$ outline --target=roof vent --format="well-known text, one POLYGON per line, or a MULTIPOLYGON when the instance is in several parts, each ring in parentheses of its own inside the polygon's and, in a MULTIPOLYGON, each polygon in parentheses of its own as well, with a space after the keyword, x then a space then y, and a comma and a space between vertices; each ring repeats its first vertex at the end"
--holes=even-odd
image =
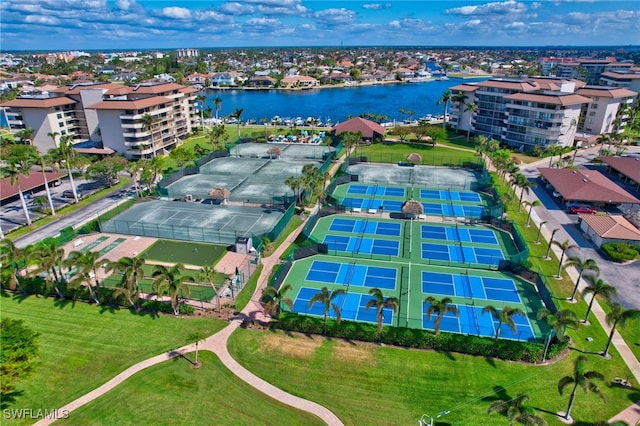
POLYGON ((588 179, 584 178, 586 179, 583 179, 583 182, 588 182, 588 179))
POLYGON ((572 171, 574 172, 572 173, 577 174, 577 171, 575 170, 572 171))

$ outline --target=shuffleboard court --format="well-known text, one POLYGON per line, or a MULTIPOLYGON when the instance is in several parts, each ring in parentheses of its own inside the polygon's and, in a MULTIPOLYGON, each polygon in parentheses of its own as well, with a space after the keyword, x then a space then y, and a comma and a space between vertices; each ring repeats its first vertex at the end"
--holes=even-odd
POLYGON ((420 189, 420 198, 423 199, 438 200, 451 201, 472 202, 479 203, 483 202, 479 194, 475 192, 465 191, 437 190, 438 189, 420 189))
MULTIPOLYGON (((489 312, 482 313, 482 307, 465 305, 455 305, 458 311, 458 316, 452 313, 447 312, 442 318, 440 324, 440 330, 450 332, 491 337, 495 336, 499 322, 491 316, 489 312)), ((515 340, 528 341, 535 338, 534 333, 528 318, 521 315, 516 315, 512 317, 516 325, 516 332, 514 333, 507 324, 502 324, 500 332, 500 337, 515 340)), ((432 330, 435 328, 435 320, 436 316, 434 313, 430 318, 425 315, 422 319, 422 328, 432 330)), ((423 304, 423 310, 425 313, 431 304, 425 301, 423 304)))
POLYGON ((347 191, 348 194, 369 195, 385 196, 400 197, 405 198, 405 188, 397 187, 390 187, 374 185, 359 185, 351 184, 347 191))
POLYGON ((451 245, 441 244, 421 243, 422 259, 429 259, 454 262, 483 264, 490 265, 497 265, 501 260, 505 259, 503 252, 500 248, 492 249, 488 248, 472 247, 461 245, 451 245))
POLYGON ((305 280, 333 284, 360 286, 392 290, 396 289, 396 284, 399 271, 395 268, 378 267, 361 265, 357 265, 353 263, 347 263, 331 262, 315 260, 308 271, 305 280))
POLYGON ((421 225, 421 235, 423 239, 433 239, 450 241, 479 243, 488 244, 499 245, 498 240, 494 231, 489 229, 472 229, 459 227, 458 228, 433 224, 421 225))
MULTIPOLYGON (((339 294, 332 300, 340 309, 342 319, 376 323, 377 308, 373 307, 367 310, 366 306, 369 300, 375 299, 368 295, 349 292, 344 294, 339 294)), ((322 303, 314 303, 310 305, 310 301, 319 291, 318 289, 306 287, 301 287, 293 303, 292 312, 320 316, 324 316, 324 307, 322 303)), ((389 308, 383 308, 383 324, 388 325, 392 324, 393 318, 393 311, 389 308)), ((336 314, 335 310, 331 307, 327 317, 335 318, 336 314)))
POLYGON ((363 254, 372 254, 390 256, 398 256, 400 249, 400 241, 376 239, 361 237, 353 237, 334 235, 329 234, 325 236, 323 243, 326 244, 329 250, 363 254))
POLYGON ((399 237, 401 234, 401 224, 392 222, 371 221, 367 220, 342 218, 334 218, 329 227, 330 232, 331 231, 376 235, 393 236, 399 237))
POLYGON ((500 301, 514 303, 521 303, 521 299, 519 295, 514 281, 506 278, 492 278, 466 274, 426 272, 422 272, 422 294, 434 294, 448 296, 500 301))

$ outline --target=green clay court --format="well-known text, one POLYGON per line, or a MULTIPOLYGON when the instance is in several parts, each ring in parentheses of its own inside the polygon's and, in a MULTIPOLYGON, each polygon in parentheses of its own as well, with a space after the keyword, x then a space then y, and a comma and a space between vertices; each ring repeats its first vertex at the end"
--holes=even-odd
POLYGON ((182 241, 158 240, 138 256, 149 262, 157 261, 161 262, 178 263, 201 266, 216 264, 226 252, 227 246, 186 242, 182 241))
POLYGON ((132 235, 218 244, 234 244, 237 237, 252 237, 252 235, 261 236, 270 233, 283 217, 284 211, 277 209, 228 205, 216 205, 175 201, 154 200, 135 204, 129 209, 109 220, 101 224, 102 232, 107 232, 132 235))

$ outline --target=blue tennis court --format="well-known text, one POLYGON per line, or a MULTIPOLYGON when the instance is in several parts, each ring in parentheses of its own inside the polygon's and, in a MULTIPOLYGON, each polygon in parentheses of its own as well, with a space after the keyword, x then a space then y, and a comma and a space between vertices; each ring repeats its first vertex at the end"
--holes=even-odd
POLYGON ((458 228, 436 225, 421 225, 421 236, 425 239, 432 239, 461 242, 466 242, 490 244, 498 245, 499 244, 494 231, 489 229, 480 229, 458 228))
POLYGON ((435 190, 432 189, 420 189, 420 195, 421 199, 429 199, 451 201, 474 202, 481 203, 482 200, 479 194, 474 192, 464 191, 435 190))
POLYGON ((351 184, 346 192, 350 194, 367 195, 391 196, 404 198, 405 194, 405 189, 397 187, 390 187, 374 185, 355 185, 351 184))
MULTIPOLYGON (((458 310, 458 316, 451 313, 447 313, 442 317, 440 325, 441 331, 490 337, 495 336, 498 321, 493 318, 488 312, 482 313, 483 307, 464 305, 455 305, 458 310)), ((501 338, 525 341, 535 338, 533 331, 527 316, 516 315, 512 317, 516 325, 516 331, 514 334, 507 325, 503 324, 500 331, 501 338)), ((423 314, 422 323, 423 328, 433 330, 435 321, 436 315, 432 314, 430 320, 423 314)), ((426 312, 430 305, 428 302, 423 302, 423 312, 426 312)))
POLYGON ((422 203, 424 210, 424 214, 429 215, 438 215, 462 217, 470 217, 479 218, 483 216, 485 211, 484 207, 480 206, 470 206, 454 204, 428 203, 422 203))
POLYGON ((395 290, 398 274, 398 270, 394 268, 375 267, 371 266, 357 265, 353 263, 348 264, 336 262, 328 262, 315 260, 312 264, 306 276, 306 281, 311 281, 334 284, 374 287, 391 290, 395 290))
POLYGON ((355 209, 360 209, 365 211, 370 210, 379 210, 381 206, 385 212, 400 212, 402 207, 403 201, 386 200, 375 199, 365 198, 367 199, 359 198, 355 198, 347 197, 342 201, 342 205, 348 208, 355 209))
MULTIPOLYGON (((333 301, 340 309, 342 319, 362 321, 376 323, 377 310, 374 306, 367 310, 366 305, 369 300, 375 300, 372 296, 364 294, 350 293, 337 295, 333 301)), ((321 303, 315 303, 309 306, 309 302, 320 290, 307 287, 301 287, 294 301, 292 311, 296 313, 300 313, 320 316, 324 316, 324 305, 321 303)), ((392 325, 393 316, 393 312, 391 308, 383 308, 383 324, 388 325, 392 325)), ((328 315, 331 319, 336 317, 335 311, 332 306, 328 315)))
POLYGON ((521 299, 519 295, 514 281, 506 278, 493 278, 462 274, 437 273, 422 271, 422 294, 432 294, 479 299, 492 300, 515 303, 521 303, 521 299))
POLYGON ((329 234, 325 236, 323 243, 327 245, 328 249, 338 251, 365 254, 373 254, 389 256, 399 256, 400 245, 400 241, 390 240, 375 239, 363 237, 353 237, 333 235, 329 234))
POLYGON ((440 244, 422 243, 422 258, 445 261, 467 263, 472 263, 492 265, 498 265, 500 261, 505 258, 501 249, 495 249, 472 247, 461 245, 450 245, 440 244))
POLYGON ((392 236, 401 236, 401 224, 397 223, 343 218, 334 218, 329 228, 330 231, 334 231, 352 233, 377 235, 392 236))

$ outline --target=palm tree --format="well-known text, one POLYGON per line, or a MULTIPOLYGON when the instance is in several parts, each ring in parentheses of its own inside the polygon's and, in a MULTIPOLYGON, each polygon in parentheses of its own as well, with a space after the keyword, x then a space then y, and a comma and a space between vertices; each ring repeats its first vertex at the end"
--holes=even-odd
POLYGON ((202 95, 198 95, 196 98, 198 103, 201 121, 202 130, 204 133, 204 110, 206 97, 202 95))
POLYGON ((60 159, 64 161, 66 166, 74 198, 75 203, 79 203, 78 202, 77 190, 73 179, 73 175, 71 170, 75 163, 76 152, 73 148, 73 135, 66 135, 61 137, 60 141, 57 155, 60 159))
POLYGON ((608 358, 608 352, 618 323, 623 330, 629 320, 640 318, 640 310, 624 309, 619 303, 613 303, 610 305, 611 311, 606 316, 607 324, 611 326, 611 330, 603 356, 608 358))
POLYGON ((545 420, 535 412, 533 408, 524 405, 531 398, 526 394, 518 394, 515 398, 506 400, 497 400, 492 402, 488 408, 487 412, 491 414, 496 412, 504 414, 508 417, 510 426, 517 423, 534 426, 546 426, 547 424, 545 420))
POLYGON ((522 204, 522 200, 525 193, 528 195, 531 189, 537 187, 537 184, 528 180, 524 175, 517 173, 516 185, 521 189, 521 193, 519 199, 519 203, 518 212, 522 204))
POLYGON ((472 103, 466 104, 465 111, 470 113, 469 121, 469 125, 467 131, 467 135, 466 139, 468 143, 470 136, 471 124, 473 119, 473 115, 478 109, 478 105, 474 102, 470 102, 472 103))
POLYGON ((101 256, 99 252, 87 251, 72 251, 63 262, 63 265, 67 267, 73 273, 69 282, 70 287, 78 288, 83 285, 87 287, 91 296, 99 306, 100 301, 94 287, 99 287, 99 282, 97 276, 97 270, 102 262, 98 260, 101 256))
POLYGON ((372 307, 376 307, 377 312, 376 317, 379 338, 382 333, 383 322, 384 318, 384 308, 391 308, 394 315, 397 311, 399 306, 399 300, 395 297, 390 297, 384 298, 381 290, 377 288, 373 288, 369 290, 369 294, 373 296, 374 298, 368 301, 365 306, 365 310, 368 310, 372 307))
POLYGON ((605 399, 604 395, 593 380, 595 379, 604 380, 604 376, 600 373, 596 371, 586 371, 587 356, 581 355, 575 359, 574 365, 573 374, 574 375, 562 377, 558 383, 558 389, 560 394, 562 395, 564 388, 568 385, 573 384, 573 388, 571 392, 567 409, 564 415, 564 420, 569 420, 572 407, 575 399, 577 389, 579 385, 586 393, 590 391, 594 393, 604 400, 605 399))
POLYGON ((530 226, 530 218, 534 207, 542 205, 540 201, 539 200, 535 200, 531 202, 525 200, 523 203, 526 206, 530 207, 529 209, 525 226, 528 227, 530 226))
POLYGON ((425 299, 425 302, 431 303, 430 304, 425 313, 427 320, 431 320, 432 313, 436 313, 436 317, 434 321, 434 331, 436 336, 440 334, 440 327, 441 321, 443 317, 446 313, 453 313, 458 317, 459 313, 457 308, 455 305, 451 305, 452 299, 448 297, 444 297, 443 299, 439 300, 431 296, 430 296, 425 299))
POLYGON ((132 161, 127 163, 125 169, 131 177, 132 184, 135 190, 137 199, 141 197, 140 188, 138 184, 139 179, 140 165, 137 161, 132 161))
POLYGON ((496 308, 491 305, 486 305, 482 310, 482 314, 489 312, 494 318, 498 320, 498 324, 496 328, 495 340, 498 340, 501 330, 502 323, 509 326, 512 332, 516 334, 517 327, 512 317, 515 315, 525 315, 521 309, 517 308, 512 308, 508 306, 503 307, 501 310, 497 310, 496 308))
POLYGON ((116 271, 122 274, 122 278, 121 287, 117 288, 113 295, 124 295, 132 307, 136 306, 140 290, 139 289, 139 280, 145 275, 142 267, 145 263, 144 258, 134 257, 127 257, 125 256, 116 261, 109 261, 105 268, 105 272, 116 271))
POLYGON ((579 321, 575 313, 568 309, 563 309, 559 310, 554 314, 549 310, 545 308, 540 308, 537 313, 537 319, 540 320, 544 319, 548 325, 555 334, 559 341, 564 341, 567 337, 565 333, 567 325, 576 328, 579 326, 579 321))
POLYGON ((58 148, 58 144, 57 137, 61 135, 60 134, 59 132, 48 132, 47 135, 48 136, 52 138, 54 146, 54 148, 58 148))
POLYGON ((444 104, 443 128, 446 128, 446 121, 447 115, 448 105, 452 98, 452 94, 451 90, 444 91, 441 97, 437 102, 437 104, 444 104))
POLYGON ((153 130, 154 125, 156 121, 157 120, 148 113, 147 113, 142 116, 141 121, 144 129, 148 132, 150 132, 152 148, 153 152, 153 157, 157 156, 154 137, 153 130))
POLYGON ((215 277, 217 276, 217 272, 215 270, 214 266, 210 265, 206 265, 201 268, 199 272, 201 277, 207 281, 210 285, 214 293, 217 300, 218 312, 221 312, 220 299, 217 288, 214 284, 215 277))
POLYGON ((62 265, 64 257, 64 249, 58 246, 54 239, 46 239, 37 245, 30 253, 31 260, 37 265, 36 272, 39 273, 45 272, 45 285, 48 290, 49 284, 53 282, 54 289, 60 298, 63 299, 64 295, 60 287, 63 281, 62 272, 62 265))
POLYGON ((221 110, 222 100, 220 97, 215 97, 213 100, 213 101, 215 108, 216 113, 215 117, 216 119, 216 123, 218 123, 219 117, 219 111, 221 110))
POLYGON ((592 275, 586 275, 585 279, 589 284, 582 292, 584 298, 588 294, 592 294, 592 298, 591 298, 585 318, 583 321, 585 323, 587 322, 594 302, 597 295, 602 295, 605 299, 609 300, 618 293, 617 292, 616 288, 612 286, 607 284, 600 278, 596 276, 592 275))
POLYGON ((37 161, 40 165, 43 178, 44 182, 45 189, 48 201, 51 211, 51 215, 54 216, 56 214, 51 194, 45 168, 45 163, 48 159, 48 156, 44 155, 37 154, 37 161))
POLYGON ((540 244, 540 240, 541 230, 544 225, 548 223, 548 221, 541 221, 539 226, 537 235, 536 239, 535 244, 540 244))
POLYGON ((240 131, 239 129, 241 121, 241 117, 243 113, 243 109, 236 109, 230 116, 236 118, 237 122, 236 124, 237 126, 237 135, 239 139, 240 137, 240 131))
POLYGON ((556 278, 560 278, 565 254, 567 250, 579 248, 575 245, 572 245, 568 239, 561 243, 558 241, 552 241, 551 243, 561 249, 561 257, 559 261, 559 265, 557 273, 556 278))
POLYGON ((2 171, 9 176, 10 183, 17 187, 22 207, 27 221, 27 225, 31 225, 32 223, 21 186, 21 180, 23 176, 29 176, 30 168, 37 163, 38 154, 36 148, 30 145, 12 145, 5 158, 6 166, 4 166, 2 171))
POLYGON ((175 316, 179 315, 179 295, 181 291, 188 296, 189 294, 189 288, 185 281, 193 281, 192 277, 183 275, 184 270, 184 265, 179 263, 169 268, 163 265, 155 265, 152 275, 155 278, 152 285, 152 289, 156 294, 161 295, 167 293, 171 300, 171 305, 175 316))
POLYGON ((568 300, 575 303, 575 297, 577 293, 580 281, 584 271, 590 270, 599 273, 599 267, 594 259, 587 259, 583 261, 579 256, 573 256, 568 258, 567 266, 573 266, 579 271, 579 275, 576 282, 572 295, 568 300))
POLYGON ((264 309, 265 314, 277 318, 282 312, 282 306, 283 302, 290 310, 293 306, 293 301, 289 298, 285 297, 285 294, 294 288, 291 284, 284 284, 278 290, 274 287, 268 287, 263 290, 263 295, 262 299, 265 304, 264 309))
POLYGON ((5 281, 4 282, 10 290, 15 290, 23 287, 20 281, 22 277, 20 271, 20 264, 26 262, 26 250, 17 247, 12 240, 5 238, 0 241, 0 267, 2 268, 0 275, 5 281))
POLYGON ((201 332, 199 331, 195 331, 187 336, 187 339, 189 342, 194 341, 195 345, 195 360, 192 364, 192 365, 197 366, 199 366, 198 358, 198 354, 199 350, 198 348, 199 342, 204 340, 205 339, 205 335, 201 332))
POLYGON ((336 322, 340 325, 341 317, 341 312, 340 307, 332 301, 338 296, 345 293, 345 289, 340 289, 334 290, 330 292, 327 287, 323 287, 320 292, 317 293, 310 299, 308 305, 310 309, 313 304, 318 302, 323 304, 324 309, 323 313, 324 323, 324 333, 326 333, 327 325, 327 318, 330 311, 332 307, 335 312, 336 322))

